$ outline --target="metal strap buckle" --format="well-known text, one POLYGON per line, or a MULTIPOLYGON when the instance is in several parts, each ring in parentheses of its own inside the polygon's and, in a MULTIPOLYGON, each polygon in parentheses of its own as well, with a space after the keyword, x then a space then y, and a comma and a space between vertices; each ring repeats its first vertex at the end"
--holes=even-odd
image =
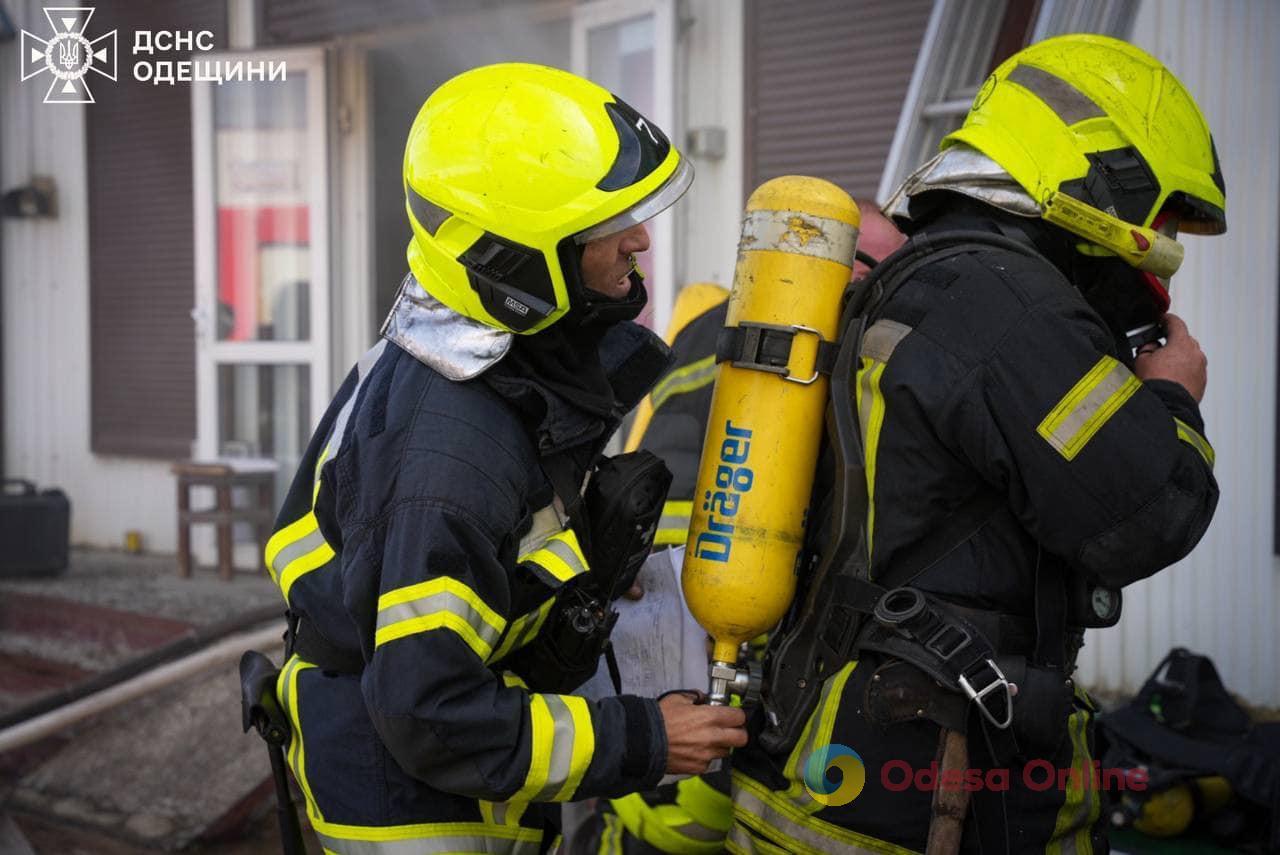
POLYGON ((944 622, 925 642, 925 647, 944 661, 949 661, 963 650, 969 647, 972 637, 966 629, 957 625, 944 622))
POLYGON ((962 672, 959 677, 959 685, 970 701, 975 702, 982 715, 993 725, 1002 730, 1006 729, 1011 725, 1013 718, 1013 701, 1009 683, 994 661, 988 658, 983 663, 993 672, 994 678, 980 689, 975 689, 966 675, 962 672), (987 696, 1002 689, 1005 702, 1005 716, 1003 721, 998 721, 984 701, 987 696))
MULTIPOLYGON (((819 377, 820 373, 817 368, 818 362, 818 353, 815 349, 814 360, 814 368, 811 376, 806 379, 799 378, 792 376, 788 366, 788 373, 782 376, 784 380, 804 385, 809 385, 816 381, 819 377)), ((797 325, 792 325, 792 328, 795 333, 807 333, 812 335, 817 339, 819 344, 824 340, 821 334, 818 330, 807 326, 797 325)), ((794 347, 794 336, 792 346, 794 347)))
POLYGON ((819 330, 805 325, 778 325, 743 321, 738 324, 744 335, 740 358, 730 362, 734 367, 751 369, 776 374, 786 381, 807 385, 814 383, 820 377, 818 353, 815 349, 813 374, 807 378, 800 378, 792 375, 789 367, 795 338, 799 334, 812 334, 820 344, 825 340, 819 330), (760 350, 765 332, 777 332, 788 334, 791 340, 786 365, 771 365, 760 361, 760 350))

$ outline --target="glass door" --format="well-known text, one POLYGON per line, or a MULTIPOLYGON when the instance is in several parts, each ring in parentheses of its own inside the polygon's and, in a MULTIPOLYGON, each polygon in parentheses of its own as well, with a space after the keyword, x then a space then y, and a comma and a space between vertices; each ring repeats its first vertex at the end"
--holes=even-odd
POLYGON ((211 55, 225 64, 285 63, 285 79, 192 84, 196 219, 196 295, 198 456, 203 459, 227 457, 277 462, 277 499, 281 498, 330 395, 329 336, 328 157, 324 51, 308 49, 211 55))
MULTIPOLYGON (((683 148, 675 126, 674 103, 673 58, 675 34, 673 0, 598 0, 573 6, 572 33, 572 70, 607 88, 660 126, 677 147, 683 148)), ((659 333, 665 332, 678 285, 675 281, 673 212, 669 209, 648 224, 652 249, 638 259, 646 277, 651 302, 641 320, 659 333)))

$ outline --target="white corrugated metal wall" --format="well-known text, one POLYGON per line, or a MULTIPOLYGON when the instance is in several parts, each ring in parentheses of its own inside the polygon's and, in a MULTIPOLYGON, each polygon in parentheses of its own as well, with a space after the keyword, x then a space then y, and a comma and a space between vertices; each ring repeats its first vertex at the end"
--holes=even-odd
MULTIPOLYGON (((41 103, 49 84, 48 74, 20 82, 19 38, 0 46, 0 186, 7 190, 28 184, 34 175, 52 176, 57 184, 59 211, 56 219, 6 219, 3 224, 4 371, 5 471, 11 477, 22 477, 67 491, 72 503, 72 542, 119 545, 127 528, 141 530, 148 548, 172 552, 176 537, 173 480, 165 463, 92 455, 89 446, 89 281, 87 191, 84 106, 41 103)), ((15 25, 42 34, 48 26, 38 1, 9 3, 15 25)), ((95 78, 90 86, 110 86, 106 78, 95 78)))
POLYGON ((1164 61, 1194 94, 1214 131, 1228 191, 1228 234, 1215 238, 1186 237, 1187 262, 1174 280, 1173 310, 1184 317, 1209 356, 1210 385, 1203 405, 1208 435, 1217 452, 1216 473, 1223 491, 1216 518, 1201 544, 1184 562, 1126 591, 1125 614, 1118 628, 1092 633, 1082 659, 1083 679, 1095 687, 1134 691, 1172 646, 1184 646, 1213 656, 1228 687, 1256 705, 1280 706, 1280 665, 1276 625, 1280 612, 1280 565, 1272 553, 1276 416, 1278 250, 1280 237, 1280 3, 1265 0, 1148 0, 1139 9, 1132 40, 1164 61))
POLYGON ((697 178, 676 209, 677 244, 676 278, 678 287, 697 281, 712 281, 728 287, 732 283, 743 200, 743 4, 716 0, 694 0, 682 5, 676 54, 676 123, 671 136, 691 157, 697 178), (726 136, 724 155, 713 159, 690 151, 684 141, 686 131, 700 128, 722 128, 726 136))

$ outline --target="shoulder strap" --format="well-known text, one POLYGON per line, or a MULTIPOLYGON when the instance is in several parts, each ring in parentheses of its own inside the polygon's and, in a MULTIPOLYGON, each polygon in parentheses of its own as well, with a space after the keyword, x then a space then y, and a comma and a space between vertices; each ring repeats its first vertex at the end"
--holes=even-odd
POLYGON ((988 489, 961 507, 929 537, 910 548, 887 578, 873 582, 869 579, 865 539, 866 491, 864 469, 865 457, 852 389, 864 334, 889 299, 920 266, 992 246, 1040 258, 1031 248, 1009 238, 985 232, 958 231, 916 236, 874 267, 868 276, 850 288, 841 319, 841 337, 834 363, 826 423, 834 470, 827 536, 803 596, 770 646, 768 669, 770 689, 764 703, 771 723, 760 736, 765 749, 776 754, 793 747, 816 702, 822 681, 814 675, 831 673, 851 657, 860 628, 889 589, 906 585, 972 536, 1001 504, 1001 496, 988 489))
MULTIPOLYGON (((1051 262, 1027 244, 1005 236, 983 231, 956 230, 914 236, 901 248, 878 265, 863 283, 864 292, 860 300, 856 295, 849 302, 846 313, 858 313, 845 319, 846 334, 841 346, 854 348, 850 365, 855 363, 864 333, 897 291, 922 267, 959 255, 990 248, 1004 249, 1037 259, 1050 266, 1051 262), (856 335, 849 327, 857 320, 856 335)), ((974 497, 955 509, 926 537, 904 548, 893 565, 877 583, 888 590, 909 584, 951 552, 970 539, 1003 504, 1004 497, 993 489, 980 489, 974 497)), ((852 373, 838 376, 841 397, 851 396, 852 373)), ((861 456, 861 435, 859 431, 855 439, 861 456)))

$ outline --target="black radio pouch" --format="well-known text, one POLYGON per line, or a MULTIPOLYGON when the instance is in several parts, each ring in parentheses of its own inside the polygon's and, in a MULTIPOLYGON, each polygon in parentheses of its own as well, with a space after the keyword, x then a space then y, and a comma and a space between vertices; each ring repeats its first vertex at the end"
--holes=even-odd
POLYGON ((634 584, 639 569, 650 552, 672 477, 664 463, 649 451, 639 451, 604 459, 592 473, 586 491, 571 519, 590 569, 563 586, 541 631, 531 643, 512 656, 509 666, 537 692, 570 693, 596 673, 602 655, 610 656, 610 669, 616 688, 620 690, 620 680, 607 643, 618 616, 611 604, 634 584))

